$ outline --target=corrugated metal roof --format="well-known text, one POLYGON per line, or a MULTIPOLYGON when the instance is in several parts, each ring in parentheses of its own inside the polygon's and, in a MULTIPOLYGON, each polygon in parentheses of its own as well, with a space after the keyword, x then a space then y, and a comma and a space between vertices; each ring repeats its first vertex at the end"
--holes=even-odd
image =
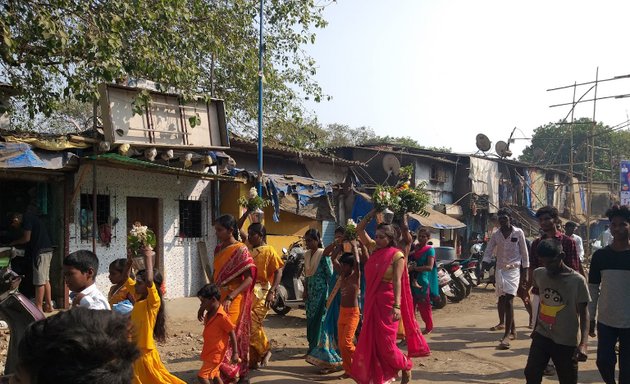
MULTIPOLYGON (((290 155, 296 158, 304 158, 322 161, 323 162, 343 166, 359 166, 363 167, 367 165, 358 161, 354 161, 345 159, 316 151, 295 148, 271 142, 266 142, 263 144, 265 153, 272 153, 282 155, 290 155)), ((248 149, 257 148, 257 141, 235 136, 230 136, 230 149, 225 151, 236 150, 241 148, 248 149)))
POLYGON ((114 153, 107 153, 100 155, 87 157, 88 160, 95 160, 99 163, 127 169, 132 169, 158 173, 177 175, 207 180, 217 180, 226 181, 245 182, 245 179, 230 176, 213 174, 181 168, 173 167, 152 162, 145 161, 124 156, 114 153))

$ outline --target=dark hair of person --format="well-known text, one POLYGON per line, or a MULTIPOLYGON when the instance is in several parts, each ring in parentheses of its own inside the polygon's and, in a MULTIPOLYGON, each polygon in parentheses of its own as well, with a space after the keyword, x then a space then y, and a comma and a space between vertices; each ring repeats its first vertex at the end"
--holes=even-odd
POLYGON ((548 205, 538 209, 536 212, 535 217, 538 218, 546 214, 551 215, 549 216, 553 219, 557 219, 559 214, 557 208, 548 205))
POLYGON ((420 227, 416 232, 418 236, 422 233, 423 233, 430 237, 430 231, 425 227, 420 227))
POLYGON ((394 246, 397 238, 396 237, 396 231, 393 225, 392 224, 380 223, 382 224, 378 224, 376 229, 381 231, 388 237, 389 241, 388 246, 394 246))
POLYGON ((497 213, 497 216, 506 216, 510 218, 513 216, 511 216, 511 212, 508 208, 502 207, 504 208, 500 208, 497 213))
POLYGON ((264 226, 260 223, 254 223, 248 226, 248 232, 251 232, 256 233, 261 236, 264 242, 266 242, 266 230, 264 226))
POLYGON ((304 236, 304 238, 313 239, 318 241, 318 247, 322 249, 323 245, 321 241, 321 236, 318 230, 313 228, 310 228, 312 229, 307 230, 304 236))
POLYGON ((224 228, 231 231, 233 236, 235 239, 239 239, 239 229, 237 223, 237 221, 234 216, 229 214, 226 214, 221 216, 216 219, 215 224, 218 224, 224 228))
POLYGON ((215 298, 213 299, 220 300, 220 292, 218 288, 215 284, 211 283, 204 285, 197 293, 197 297, 201 298, 210 299, 215 298))
POLYGON ((355 255, 352 253, 344 253, 340 256, 339 261, 339 263, 348 265, 353 268, 356 261, 355 259, 356 259, 355 255))
MULTIPOLYGON (((155 323, 153 331, 153 335, 155 340, 162 342, 166 340, 166 322, 165 307, 163 298, 163 294, 161 288, 163 281, 163 277, 160 272, 156 269, 154 269, 153 274, 154 274, 153 283, 160 299, 160 307, 157 314, 155 323)), ((137 272, 137 278, 145 282, 146 276, 146 270, 141 270, 137 272)))
POLYGON ((122 273, 125 269, 127 263, 127 259, 121 258, 115 260, 110 263, 109 268, 122 273))
POLYGON ((568 227, 577 228, 578 224, 572 221, 568 221, 565 225, 565 227, 568 227))
POLYGON ((630 209, 625 205, 613 205, 612 207, 607 210, 606 215, 611 222, 613 217, 620 217, 625 220, 623 221, 630 222, 630 209))
POLYGON ((129 318, 112 311, 98 311, 80 307, 76 307, 29 325, 20 341, 18 349, 18 368, 29 375, 32 383, 45 384, 70 383, 77 384, 126 384, 131 382, 134 362, 140 355, 138 348, 129 338, 129 318))
POLYGON ((539 244, 537 248, 537 253, 539 257, 548 258, 555 258, 562 254, 563 250, 561 242, 555 239, 543 239, 539 244))
POLYGON ((334 232, 335 236, 337 234, 345 235, 345 228, 341 226, 337 226, 334 232))
POLYGON ((87 250, 79 250, 69 254, 63 261, 63 265, 73 267, 82 272, 83 273, 87 273, 90 268, 94 270, 94 277, 98 274, 99 262, 96 254, 91 251, 87 250))

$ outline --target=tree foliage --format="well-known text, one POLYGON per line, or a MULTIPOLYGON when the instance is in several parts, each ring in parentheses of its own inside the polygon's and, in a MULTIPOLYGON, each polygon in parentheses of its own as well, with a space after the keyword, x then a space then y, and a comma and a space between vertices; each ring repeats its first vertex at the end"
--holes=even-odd
MULTIPOLYGON (((258 55, 258 16, 259 0, 134 0, 1 0, 0 5, 0 82, 10 83, 20 94, 15 101, 25 108, 31 117, 41 114, 48 116, 54 114, 60 102, 71 100, 90 103, 97 99, 97 84, 130 77, 150 79, 166 87, 172 86, 189 96, 195 93, 213 94, 226 100, 231 124, 238 126, 253 125, 257 112, 258 55)), ((301 100, 307 97, 320 101, 324 96, 320 87, 313 79, 316 69, 315 61, 303 52, 303 45, 315 42, 315 30, 327 25, 322 16, 323 8, 311 0, 298 1, 266 0, 265 5, 265 66, 264 70, 266 117, 271 120, 302 116, 301 100)))
POLYGON ((588 171, 588 139, 593 137, 595 149, 594 154, 594 171, 593 176, 594 180, 609 182, 618 178, 619 160, 630 158, 630 131, 616 127, 611 127, 599 122, 593 128, 593 121, 588 118, 582 118, 575 121, 573 125, 561 122, 549 123, 535 129, 531 144, 525 148, 518 160, 542 166, 551 166, 569 171, 571 143, 571 130, 573 134, 573 172, 586 176, 588 171))

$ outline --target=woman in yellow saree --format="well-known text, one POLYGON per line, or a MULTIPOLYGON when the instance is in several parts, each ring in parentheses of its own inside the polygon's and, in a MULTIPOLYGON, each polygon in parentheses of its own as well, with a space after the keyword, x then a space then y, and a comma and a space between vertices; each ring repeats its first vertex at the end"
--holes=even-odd
POLYGON ((262 324, 274 299, 278 285, 281 279, 284 263, 272 246, 266 244, 266 229, 261 223, 253 223, 248 228, 248 240, 252 247, 251 253, 254 259, 257 269, 257 275, 254 290, 254 294, 252 306, 252 319, 249 362, 252 369, 258 368, 260 366, 266 366, 271 356, 271 349, 262 324))
MULTIPOLYGON (((227 357, 232 355, 229 350, 220 368, 222 378, 225 383, 237 382, 246 383, 249 367, 247 358, 250 344, 251 312, 254 282, 254 276, 256 276, 256 266, 246 245, 236 240, 238 236, 238 229, 236 219, 231 215, 223 215, 217 219, 214 226, 219 243, 214 251, 214 272, 213 277, 214 283, 220 288, 223 306, 230 319, 236 326, 235 332, 237 338, 238 352, 242 360, 237 364, 232 364, 227 357)), ((199 313, 200 319, 205 314, 199 313)))

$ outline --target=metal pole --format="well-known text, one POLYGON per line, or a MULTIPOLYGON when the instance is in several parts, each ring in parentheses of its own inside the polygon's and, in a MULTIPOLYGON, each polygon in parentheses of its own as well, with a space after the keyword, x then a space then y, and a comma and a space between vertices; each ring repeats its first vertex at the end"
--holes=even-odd
POLYGON ((587 242, 586 240, 587 248, 586 252, 590 256, 591 252, 590 223, 592 212, 592 188, 594 165, 594 153, 595 149, 594 142, 594 136, 596 124, 596 107, 598 83, 598 68, 597 66, 596 77, 594 88, 593 111, 593 115, 591 131, 591 136, 589 140, 590 148, 587 191, 587 219, 586 232, 587 242))
POLYGON ((262 176, 263 172, 263 75, 264 77, 263 68, 263 51, 264 47, 263 40, 263 22, 264 0, 260 0, 259 39, 259 63, 258 82, 259 90, 258 95, 259 99, 258 108, 258 178, 257 187, 259 196, 262 196, 262 186, 263 180, 262 176))
MULTIPOLYGON (((576 208, 574 184, 573 185, 574 161, 574 157, 573 153, 574 141, 573 133, 574 125, 574 117, 575 103, 573 106, 571 110, 570 138, 569 168, 570 186, 571 184, 570 195, 570 200, 569 200, 572 212, 575 214, 577 210, 576 208)), ((577 84, 578 83, 574 82, 573 93, 573 103, 575 102, 577 84)))
MULTIPOLYGON (((96 166, 98 155, 98 145, 94 142, 93 149, 93 154, 95 157, 92 166, 92 232, 92 252, 96 253, 97 222, 97 164, 96 166)), ((97 116, 98 108, 98 102, 94 100, 93 107, 93 128, 96 133, 97 129, 97 124, 98 120, 97 116)))

